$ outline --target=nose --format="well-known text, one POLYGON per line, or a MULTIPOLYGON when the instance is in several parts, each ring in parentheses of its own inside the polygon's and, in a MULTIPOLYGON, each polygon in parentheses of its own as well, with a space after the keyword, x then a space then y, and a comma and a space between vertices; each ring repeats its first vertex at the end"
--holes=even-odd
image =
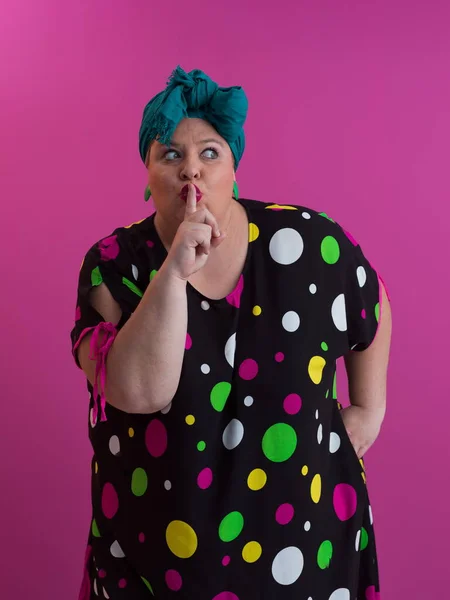
POLYGON ((200 169, 198 164, 196 160, 186 158, 181 168, 180 176, 183 181, 188 181, 195 180, 199 179, 200 175, 200 169))

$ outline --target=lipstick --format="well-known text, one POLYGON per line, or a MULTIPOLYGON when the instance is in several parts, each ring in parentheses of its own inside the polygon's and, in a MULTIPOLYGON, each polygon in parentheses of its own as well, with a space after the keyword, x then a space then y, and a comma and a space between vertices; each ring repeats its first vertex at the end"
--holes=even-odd
MULTIPOLYGON (((186 202, 187 200, 188 193, 189 189, 189 185, 185 185, 182 189, 180 193, 180 196, 182 200, 186 202)), ((202 194, 199 188, 195 185, 196 195, 196 199, 197 203, 201 200, 202 196, 202 194)))

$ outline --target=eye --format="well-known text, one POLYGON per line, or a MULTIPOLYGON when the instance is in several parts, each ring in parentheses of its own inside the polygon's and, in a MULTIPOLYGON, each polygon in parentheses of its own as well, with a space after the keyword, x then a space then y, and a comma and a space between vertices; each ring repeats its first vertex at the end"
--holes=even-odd
POLYGON ((211 147, 206 149, 203 151, 203 155, 206 151, 207 152, 214 154, 212 156, 208 156, 207 158, 214 159, 218 157, 218 153, 217 150, 211 147))
POLYGON ((174 154, 178 154, 177 150, 171 149, 164 153, 164 158, 168 160, 173 160, 171 159, 173 158, 168 155, 174 154))

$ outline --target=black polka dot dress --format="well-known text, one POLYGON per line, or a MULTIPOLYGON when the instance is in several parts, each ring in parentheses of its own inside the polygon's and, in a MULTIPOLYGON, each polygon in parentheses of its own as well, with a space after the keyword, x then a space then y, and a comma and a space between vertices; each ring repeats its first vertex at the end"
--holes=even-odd
POLYGON ((98 379, 95 389, 89 384, 89 435, 92 445, 92 513, 80 599, 240 600, 379 600, 379 581, 372 512, 368 495, 364 464, 355 453, 342 421, 336 390, 336 360, 349 352, 367 349, 377 334, 381 305, 381 280, 352 236, 328 216, 304 207, 240 200, 249 219, 249 245, 244 269, 235 290, 225 298, 212 301, 187 284, 188 325, 181 379, 172 403, 156 414, 129 414, 108 404, 104 397, 106 355, 117 333, 133 312, 168 254, 156 232, 153 215, 131 226, 119 228, 89 249, 80 272, 75 322, 71 335, 74 357, 82 337, 93 331, 90 356, 96 360, 98 379), (89 291, 104 281, 124 313, 117 327, 105 321, 89 304, 89 291))

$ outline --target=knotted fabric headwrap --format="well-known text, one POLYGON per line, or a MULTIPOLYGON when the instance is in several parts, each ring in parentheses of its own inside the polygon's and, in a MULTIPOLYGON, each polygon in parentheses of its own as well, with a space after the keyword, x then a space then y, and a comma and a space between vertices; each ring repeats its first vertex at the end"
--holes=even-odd
POLYGON ((243 128, 248 108, 248 101, 244 90, 238 86, 221 88, 204 73, 200 70, 193 70, 187 73, 179 65, 173 72, 168 80, 166 89, 152 98, 145 107, 139 134, 139 150, 142 159, 145 163, 147 152, 151 141, 157 139, 160 144, 170 145, 173 134, 180 121, 185 118, 199 118, 209 122, 228 143, 230 147, 235 160, 236 170, 245 149, 245 136, 243 128))

